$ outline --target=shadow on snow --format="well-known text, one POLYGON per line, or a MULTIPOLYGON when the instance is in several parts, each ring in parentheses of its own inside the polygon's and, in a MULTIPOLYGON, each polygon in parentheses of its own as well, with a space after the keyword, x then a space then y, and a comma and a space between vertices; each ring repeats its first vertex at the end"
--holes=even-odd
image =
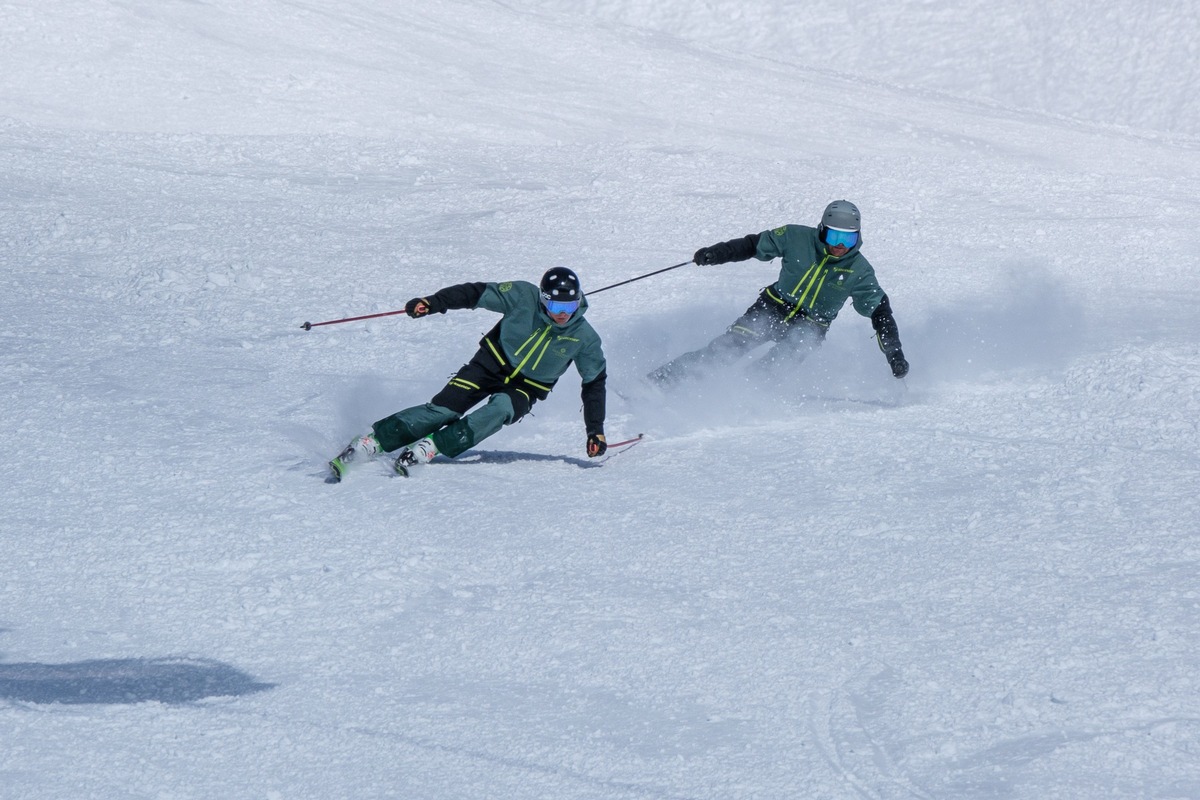
POLYGON ((273 688, 275 684, 256 682, 247 674, 228 665, 205 659, 160 658, 156 659, 111 659, 62 664, 20 663, 0 665, 0 699, 38 703, 87 704, 130 704, 148 701, 181 704, 210 697, 246 695, 273 688))
POLYGON ((596 462, 574 457, 513 451, 472 451, 457 459, 438 459, 437 464, 444 465, 499 464, 503 464, 526 461, 533 462, 560 462, 583 469, 597 468, 602 466, 602 462, 596 462))

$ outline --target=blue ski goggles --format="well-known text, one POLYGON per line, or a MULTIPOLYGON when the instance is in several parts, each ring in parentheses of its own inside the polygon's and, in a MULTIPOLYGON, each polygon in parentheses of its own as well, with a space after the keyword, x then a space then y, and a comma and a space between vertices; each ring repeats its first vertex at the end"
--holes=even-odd
POLYGON ((859 242, 859 233, 856 231, 845 231, 827 227, 825 231, 824 241, 828 247, 844 246, 848 248, 852 248, 859 242))
POLYGON ((550 315, 569 314, 573 314, 580 307, 580 300, 564 301, 547 300, 543 299, 543 304, 550 315))

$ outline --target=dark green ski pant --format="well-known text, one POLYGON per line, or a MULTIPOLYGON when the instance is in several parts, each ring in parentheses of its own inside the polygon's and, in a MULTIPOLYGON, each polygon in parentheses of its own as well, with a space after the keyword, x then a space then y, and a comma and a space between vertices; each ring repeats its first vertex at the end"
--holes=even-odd
POLYGON ((828 327, 802 315, 790 315, 791 307, 777 302, 765 288, 753 305, 723 333, 703 348, 682 355, 652 371, 647 377, 657 383, 668 385, 685 378, 701 369, 726 366, 760 345, 770 341, 777 344, 761 359, 760 368, 769 369, 787 364, 794 366, 800 362, 823 341, 828 327))
POLYGON ((536 399, 522 390, 504 382, 504 376, 493 367, 494 358, 482 348, 447 384, 429 403, 405 409, 374 423, 373 430, 382 450, 389 452, 407 446, 427 436, 431 438, 440 454, 454 458, 500 430, 505 425, 515 422, 528 413, 536 399), (488 401, 484 406, 465 416, 466 412, 487 397, 488 401))

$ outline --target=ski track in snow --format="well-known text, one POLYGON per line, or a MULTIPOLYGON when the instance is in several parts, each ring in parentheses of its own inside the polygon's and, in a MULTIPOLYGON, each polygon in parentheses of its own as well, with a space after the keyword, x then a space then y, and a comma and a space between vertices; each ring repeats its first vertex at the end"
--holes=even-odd
MULTIPOLYGON (((1127 13, 1124 0, 1047 11, 1092 33, 1056 43, 1079 83, 1027 86, 1026 66, 957 8, 935 2, 862 12, 855 25, 826 9, 792 16, 783 3, 679 3, 434 0, 415 10, 358 0, 330 9, 292 3, 133 6, 101 0, 69 0, 50 8, 20 2, 0 8, 0 310, 9 470, 2 497, 5 564, 0 600, 0 796, 7 798, 1040 798, 1200 796, 1200 348, 1195 335, 1198 187, 1191 50, 1137 47, 1139 32, 1173 9, 1172 41, 1197 29, 1190 5, 1148 11, 1119 36, 1098 21, 1127 13), (495 315, 463 311, 418 321, 399 316, 301 331, 300 324, 398 309, 410 297, 465 280, 535 279, 551 264, 575 266, 588 290, 679 262, 699 246, 790 222, 810 223, 828 200, 845 196, 864 208, 864 248, 893 302, 912 375, 892 380, 865 320, 846 307, 822 349, 790 373, 765 375, 748 363, 664 394, 640 376, 721 332, 778 272, 758 262, 681 269, 593 297, 589 313, 610 359, 608 439, 646 438, 603 462, 587 459, 574 373, 531 415, 454 463, 441 458, 404 481, 382 459, 326 486, 325 461, 375 419, 429 398, 470 355, 495 315), (934 31, 953 31, 945 60, 891 49, 934 31), (799 46, 824 30, 832 63, 799 46), (841 99, 836 124, 819 111, 827 98, 841 99)), ((1005 9, 1012 32, 1030 29, 1029 6, 1005 9)))

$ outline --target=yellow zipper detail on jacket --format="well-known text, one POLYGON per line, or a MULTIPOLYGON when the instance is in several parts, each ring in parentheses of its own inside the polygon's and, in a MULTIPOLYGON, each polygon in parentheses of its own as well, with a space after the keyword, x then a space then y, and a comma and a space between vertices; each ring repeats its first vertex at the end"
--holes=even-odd
MULTIPOLYGON (((817 284, 816 289, 809 300, 810 304, 814 302, 819 294, 824 282, 828 275, 828 271, 822 275, 819 283, 817 284)), ((788 320, 797 313, 803 306, 805 298, 802 298, 788 316, 788 320)), ((810 285, 806 291, 806 295, 813 287, 810 285)))
POLYGON ((793 289, 789 294, 793 297, 795 297, 799 295, 801 287, 814 271, 814 269, 819 269, 818 265, 814 263, 807 270, 793 289))
POLYGON ((519 356, 522 350, 534 340, 539 335, 537 331, 534 331, 525 341, 522 345, 518 347, 513 356, 519 356))
MULTIPOLYGON (((828 270, 822 271, 829 259, 827 254, 819 264, 814 264, 804 276, 806 279, 811 271, 812 275, 803 293, 799 298, 796 305, 788 315, 789 320, 798 313, 807 300, 809 304, 814 303, 828 275, 828 270)), ((803 277, 795 290, 799 290, 800 286, 804 281, 803 277)))
POLYGON ((489 338, 485 337, 484 341, 492 352, 501 367, 509 366, 499 350, 489 338))
POLYGON ((548 348, 552 341, 553 340, 547 339, 541 349, 537 358, 531 368, 531 370, 536 370, 541 360, 548 348))
MULTIPOLYGON (((512 379, 518 375, 537 349, 538 346, 549 333, 551 329, 552 325, 547 325, 545 329, 541 332, 541 336, 533 345, 525 357, 509 376, 505 378, 505 384, 509 383, 512 379)), ((518 354, 538 335, 535 333, 526 340, 517 351, 518 354)))

